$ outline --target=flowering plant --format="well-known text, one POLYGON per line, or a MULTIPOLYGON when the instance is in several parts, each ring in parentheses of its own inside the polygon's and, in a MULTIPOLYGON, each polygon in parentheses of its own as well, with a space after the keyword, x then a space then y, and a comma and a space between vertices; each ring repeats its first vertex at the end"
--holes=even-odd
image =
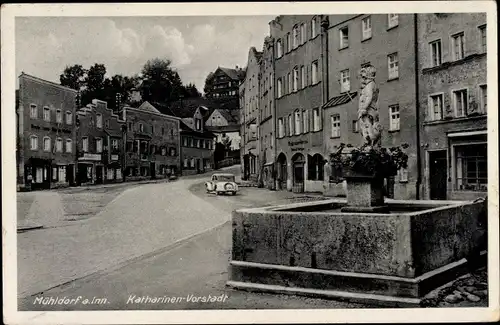
POLYGON ((403 150, 409 147, 406 143, 398 147, 385 148, 383 147, 373 147, 366 144, 358 148, 356 148, 349 144, 341 143, 339 149, 330 155, 330 163, 335 170, 347 170, 363 174, 377 174, 383 177, 393 176, 396 175, 398 170, 402 168, 407 168, 408 156, 403 150), (347 152, 343 151, 348 148, 347 152))

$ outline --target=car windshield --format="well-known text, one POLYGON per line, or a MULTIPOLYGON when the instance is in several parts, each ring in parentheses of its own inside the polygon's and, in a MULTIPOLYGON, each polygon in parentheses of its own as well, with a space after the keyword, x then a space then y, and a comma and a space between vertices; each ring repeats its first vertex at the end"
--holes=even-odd
POLYGON ((214 176, 214 180, 220 181, 233 182, 234 182, 235 178, 234 176, 224 175, 217 175, 219 176, 214 176))

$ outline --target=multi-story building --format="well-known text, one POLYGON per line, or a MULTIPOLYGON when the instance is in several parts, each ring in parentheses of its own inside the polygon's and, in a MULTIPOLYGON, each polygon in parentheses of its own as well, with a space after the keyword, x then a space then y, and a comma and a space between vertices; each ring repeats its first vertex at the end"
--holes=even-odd
POLYGON ((181 149, 182 175, 189 175, 203 173, 213 169, 214 149, 214 134, 206 128, 205 124, 207 119, 210 114, 209 109, 203 106, 195 108, 194 113, 188 109, 176 112, 178 116, 185 116, 181 122, 181 149))
POLYGON ((163 114, 154 106, 145 101, 139 108, 133 108, 129 106, 123 107, 121 113, 125 121, 127 126, 124 140, 126 144, 123 166, 126 166, 125 177, 128 180, 163 178, 179 173, 180 169, 180 126, 181 122, 180 118, 170 115, 163 114))
POLYGON ((397 176, 388 180, 388 195, 404 199, 417 198, 419 173, 418 166, 418 157, 419 145, 417 141, 416 94, 416 58, 415 47, 416 37, 415 14, 364 14, 360 15, 329 15, 328 44, 328 66, 329 92, 328 101, 324 106, 324 129, 325 155, 334 152, 341 143, 358 146, 364 142, 358 130, 358 107, 359 93, 361 85, 359 75, 361 68, 370 65, 376 69, 375 81, 379 89, 378 102, 379 116, 383 131, 381 139, 383 147, 392 147, 407 143, 409 147, 407 153, 409 157, 408 168, 400 171, 397 176))
MULTIPOLYGON (((236 65, 235 69, 230 68, 218 67, 214 72, 209 74, 207 78, 205 87, 204 92, 205 97, 210 98, 226 98, 231 97, 238 98, 239 85, 241 81, 244 77, 244 70, 236 65)), ((237 109, 237 106, 233 108, 237 109)))
POLYGON ((243 92, 243 98, 241 116, 241 132, 242 136, 241 159, 243 172, 242 179, 249 180, 257 181, 260 170, 261 162, 259 156, 259 147, 258 136, 260 93, 259 85, 260 63, 262 52, 257 51, 254 46, 249 49, 246 72, 240 88, 243 92))
POLYGON ((17 182, 20 189, 28 188, 29 189, 50 188, 74 184, 75 168, 75 133, 74 128, 77 91, 27 74, 22 73, 19 78, 18 106, 16 107, 18 136, 17 143, 17 182))
POLYGON ((77 184, 99 184, 123 181, 123 133, 125 130, 125 122, 108 107, 106 102, 100 100, 94 99, 92 103, 77 110, 76 123, 76 131, 77 145, 76 149, 77 163, 77 184))
POLYGON ((215 143, 229 144, 229 148, 226 147, 225 158, 231 158, 235 164, 240 161, 240 149, 241 141, 239 117, 239 110, 219 109, 215 109, 210 115, 205 123, 206 129, 214 134, 215 138, 215 143))
POLYGON ((264 41, 263 50, 260 62, 259 83, 260 90, 259 95, 259 115, 258 119, 259 123, 259 153, 261 164, 261 172, 260 176, 263 186, 269 189, 275 189, 275 172, 274 168, 275 156, 275 131, 274 106, 275 102, 274 85, 274 43, 272 37, 266 37, 264 41))
POLYGON ((417 43, 418 47, 419 96, 420 112, 420 140, 422 147, 421 163, 423 167, 422 192, 424 199, 471 199, 487 195, 488 176, 487 171, 487 106, 486 13, 448 13, 446 14, 419 14, 417 23, 418 29, 417 43))
POLYGON ((270 23, 271 37, 274 41, 275 110, 276 128, 276 163, 277 189, 286 189, 298 192, 323 190, 324 170, 323 125, 323 112, 321 108, 324 102, 324 78, 326 59, 323 33, 320 26, 323 16, 319 15, 289 15, 279 16, 270 23))

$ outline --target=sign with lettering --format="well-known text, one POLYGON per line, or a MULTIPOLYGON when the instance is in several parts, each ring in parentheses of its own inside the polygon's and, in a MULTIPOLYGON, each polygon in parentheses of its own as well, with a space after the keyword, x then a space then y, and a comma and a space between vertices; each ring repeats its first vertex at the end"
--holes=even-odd
POLYGON ((303 148, 300 147, 296 148, 292 148, 291 150, 292 152, 297 151, 302 151, 305 149, 303 148))
POLYGON ((111 155, 111 160, 113 161, 117 161, 119 158, 119 156, 115 154, 113 155, 111 155))
POLYGON ((292 142, 294 141, 289 141, 288 144, 290 146, 294 146, 303 144, 307 144, 309 142, 306 140, 300 140, 302 141, 298 141, 292 142))
POLYGON ((101 159, 101 154, 94 154, 84 153, 83 157, 80 157, 79 160, 85 160, 100 161, 101 159))

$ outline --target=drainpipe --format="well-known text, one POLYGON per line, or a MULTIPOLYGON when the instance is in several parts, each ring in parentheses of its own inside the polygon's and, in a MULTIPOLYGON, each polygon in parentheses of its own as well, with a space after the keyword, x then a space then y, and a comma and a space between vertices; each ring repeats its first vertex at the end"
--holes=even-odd
POLYGON ((422 172, 421 153, 420 134, 421 130, 420 119, 420 113, 419 90, 419 66, 418 43, 418 14, 414 14, 414 40, 415 62, 415 85, 416 107, 416 121, 417 131, 416 138, 417 148, 416 152, 417 156, 417 171, 416 194, 416 198, 420 200, 420 188, 422 181, 422 172))

